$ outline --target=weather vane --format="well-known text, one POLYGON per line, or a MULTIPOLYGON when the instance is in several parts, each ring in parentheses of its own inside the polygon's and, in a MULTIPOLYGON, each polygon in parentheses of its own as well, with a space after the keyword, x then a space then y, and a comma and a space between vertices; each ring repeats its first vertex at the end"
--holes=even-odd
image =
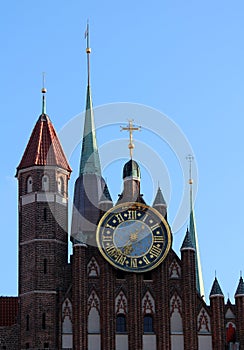
POLYGON ((121 131, 129 131, 130 137, 129 136, 130 141, 128 145, 128 147, 130 151, 130 156, 132 159, 133 151, 133 150, 135 147, 133 143, 133 132, 136 131, 141 131, 141 126, 137 126, 133 125, 133 119, 127 121, 129 122, 128 125, 126 127, 122 127, 121 125, 121 131))

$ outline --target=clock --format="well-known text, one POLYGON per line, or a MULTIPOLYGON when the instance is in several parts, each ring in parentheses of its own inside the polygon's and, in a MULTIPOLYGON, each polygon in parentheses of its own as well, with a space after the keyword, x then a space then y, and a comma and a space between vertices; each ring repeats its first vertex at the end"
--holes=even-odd
POLYGON ((164 217, 155 209, 140 203, 131 203, 130 202, 120 204, 112 208, 105 213, 98 224, 96 235, 97 244, 101 253, 106 260, 115 267, 125 271, 138 272, 146 272, 158 266, 166 257, 172 242, 170 229, 164 217))

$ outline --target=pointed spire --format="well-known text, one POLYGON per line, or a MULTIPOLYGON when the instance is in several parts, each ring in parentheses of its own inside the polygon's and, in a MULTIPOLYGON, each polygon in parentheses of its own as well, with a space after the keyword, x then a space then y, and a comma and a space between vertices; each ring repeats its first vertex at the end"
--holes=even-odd
POLYGON ((188 155, 186 159, 189 161, 189 175, 190 197, 190 215, 189 230, 191 235, 191 239, 196 252, 195 257, 196 279, 196 287, 200 295, 203 296, 205 295, 204 288, 202 273, 201 263, 200 258, 200 253, 198 241, 198 237, 196 227, 194 211, 193 200, 193 191, 192 184, 193 186, 192 171, 192 163, 193 159, 194 159, 192 155, 188 155))
POLYGON ((47 91, 47 89, 45 87, 45 72, 43 72, 43 86, 41 91, 42 93, 42 113, 43 115, 46 114, 46 100, 45 95, 47 91))
POLYGON ((239 282, 235 295, 235 297, 244 296, 244 282, 242 277, 241 275, 239 282))
POLYGON ((89 47, 89 25, 87 22, 87 28, 85 33, 85 37, 87 40, 87 46, 86 50, 87 56, 88 81, 87 86, 86 109, 85 114, 84 130, 83 134, 82 149, 80 163, 80 175, 87 174, 95 174, 101 177, 101 169, 99 156, 96 137, 96 133, 94 119, 92 101, 90 83, 90 56, 91 50, 89 47))
POLYGON ((112 200, 107 184, 105 183, 102 195, 100 199, 100 202, 112 202, 112 200))
POLYGON ((153 207, 157 206, 158 205, 165 205, 166 207, 166 202, 163 195, 160 187, 159 186, 153 203, 153 207))
POLYGON ((223 297, 223 294, 220 286, 218 281, 216 277, 215 276, 215 280, 214 280, 210 294, 210 297, 219 296, 223 297))
POLYGON ((195 252, 195 248, 194 245, 192 241, 191 235, 188 229, 188 226, 187 229, 185 237, 181 247, 181 251, 184 250, 189 250, 187 249, 194 250, 195 252))

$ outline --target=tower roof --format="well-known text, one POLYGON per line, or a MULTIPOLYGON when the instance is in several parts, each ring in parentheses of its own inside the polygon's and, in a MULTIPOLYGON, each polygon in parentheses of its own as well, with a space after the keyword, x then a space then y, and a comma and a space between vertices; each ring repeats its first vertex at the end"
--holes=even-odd
POLYGON ((235 297, 240 296, 244 296, 244 282, 242 277, 241 276, 239 282, 235 295, 235 297))
POLYGON ((186 233, 186 234, 183 242, 181 248, 181 250, 185 250, 190 249, 195 250, 194 244, 193 244, 190 232, 189 233, 188 227, 186 233))
POLYGON ((105 182, 103 192, 101 198, 100 197, 100 202, 112 202, 112 199, 107 185, 105 182))
POLYGON ((166 202, 164 198, 161 190, 159 186, 157 192, 157 193, 154 200, 153 205, 153 206, 160 205, 166 205, 166 202))
POLYGON ((89 28, 87 24, 86 38, 87 36, 87 46, 86 51, 87 55, 88 77, 87 89, 85 118, 82 144, 82 148, 80 162, 80 175, 87 174, 95 174, 101 177, 101 168, 100 161, 97 144, 96 136, 96 132, 94 118, 92 100, 91 90, 90 83, 90 56, 91 50, 89 47, 89 28))
POLYGON ((38 166, 58 166, 70 172, 71 172, 71 169, 65 155, 53 125, 49 118, 46 114, 41 114, 33 130, 26 148, 20 163, 17 168, 17 172, 22 169, 37 165, 38 166))
POLYGON ((216 277, 215 276, 215 280, 214 280, 210 294, 210 297, 217 296, 223 296, 223 294, 220 286, 216 277))
POLYGON ((123 172, 123 179, 127 178, 125 177, 130 177, 137 178, 139 181, 140 177, 140 170, 139 166, 137 162, 131 159, 124 165, 123 172))

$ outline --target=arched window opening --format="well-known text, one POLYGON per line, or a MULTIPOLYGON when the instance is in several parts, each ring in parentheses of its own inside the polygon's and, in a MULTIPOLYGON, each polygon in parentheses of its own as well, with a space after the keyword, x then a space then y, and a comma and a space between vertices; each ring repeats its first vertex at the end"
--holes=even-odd
POLYGON ((57 184, 58 188, 58 192, 63 195, 64 195, 64 182, 63 177, 60 176, 58 179, 57 184))
POLYGON ((27 193, 29 193, 33 191, 33 181, 31 176, 29 176, 27 180, 27 193))
POLYGON ((146 315, 144 316, 143 325, 144 333, 151 333, 155 332, 153 330, 153 317, 150 315, 146 315))
POLYGON ((49 177, 47 175, 43 175, 42 180, 42 190, 45 191, 49 191, 49 177))
POLYGON ((26 317, 26 331, 29 331, 30 328, 29 325, 30 318, 28 314, 26 317))
POLYGON ((118 314, 116 318, 116 332, 119 333, 126 333, 126 316, 123 314, 118 314))
POLYGON ((42 329, 46 329, 46 315, 44 312, 42 315, 42 329))

